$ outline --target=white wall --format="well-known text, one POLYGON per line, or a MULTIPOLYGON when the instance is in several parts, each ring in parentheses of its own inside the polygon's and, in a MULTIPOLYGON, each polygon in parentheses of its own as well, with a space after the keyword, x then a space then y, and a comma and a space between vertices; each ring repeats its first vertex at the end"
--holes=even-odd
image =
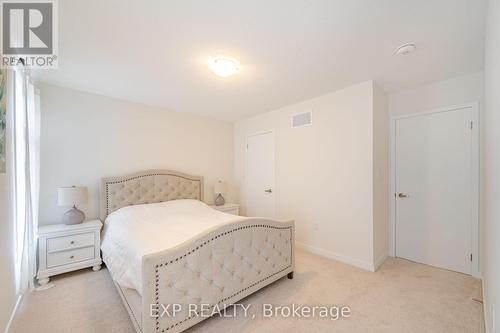
POLYGON ((7 165, 7 172, 4 174, 0 174, 0 332, 4 331, 13 312, 17 299, 14 257, 15 246, 14 237, 14 224, 12 195, 13 191, 12 166, 13 159, 12 140, 11 140, 13 120, 9 108, 7 111, 7 145, 6 149, 7 165))
POLYGON ((484 297, 485 319, 487 332, 493 332, 493 324, 492 307, 495 306, 496 311, 496 333, 500 332, 500 220, 500 132, 498 126, 500 122, 500 2, 496 0, 490 0, 488 11, 485 56, 485 108, 483 114, 483 166, 482 170, 483 184, 482 199, 483 203, 482 218, 482 231, 483 236, 482 249, 482 268, 484 297))
POLYGON ((245 174, 245 144, 247 135, 271 129, 275 132, 276 148, 276 177, 275 181, 276 209, 278 217, 289 217, 296 220, 296 240, 305 247, 318 253, 368 269, 373 269, 374 258, 373 249, 373 148, 373 82, 369 81, 351 87, 235 123, 234 135, 235 153, 235 178, 240 189, 240 202, 244 213, 245 205, 244 178, 245 174), (313 109, 313 125, 294 129, 290 127, 290 115, 313 109))
MULTIPOLYGON (((205 177, 205 201, 213 203, 213 184, 220 179, 232 182, 233 174, 233 124, 184 113, 174 112, 64 88, 41 85, 41 167, 40 224, 60 223, 62 215, 68 208, 57 206, 56 190, 58 186, 89 186, 89 204, 81 207, 89 218, 98 217, 98 190, 101 177, 115 176, 151 168, 165 168, 205 177)), ((231 200, 231 193, 227 198, 231 200)))
POLYGON ((392 115, 397 115, 427 111, 435 109, 474 102, 483 102, 483 93, 484 77, 483 72, 478 72, 467 75, 433 83, 419 87, 394 93, 388 95, 389 105, 389 113, 392 115))
POLYGON ((380 265, 387 255, 388 251, 389 209, 389 202, 388 198, 389 188, 389 129, 388 100, 386 94, 374 83, 373 96, 373 231, 374 261, 376 265, 380 265))

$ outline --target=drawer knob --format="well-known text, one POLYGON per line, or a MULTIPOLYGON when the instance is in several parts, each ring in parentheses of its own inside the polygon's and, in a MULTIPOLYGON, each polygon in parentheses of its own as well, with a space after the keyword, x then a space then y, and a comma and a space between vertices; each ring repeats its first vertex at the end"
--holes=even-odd
POLYGON ((71 258, 69 259, 74 259, 74 255, 73 255, 69 257, 71 258))
POLYGON ((74 244, 75 242, 74 241, 70 241, 70 244, 74 244))

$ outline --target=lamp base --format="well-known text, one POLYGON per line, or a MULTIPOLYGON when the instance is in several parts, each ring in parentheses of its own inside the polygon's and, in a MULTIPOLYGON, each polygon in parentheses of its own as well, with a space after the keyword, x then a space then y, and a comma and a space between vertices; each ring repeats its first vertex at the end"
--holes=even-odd
POLYGON ((219 193, 215 200, 215 205, 217 206, 221 206, 225 204, 225 200, 221 194, 219 193))
POLYGON ((67 225, 70 225, 82 223, 85 219, 85 215, 84 212, 78 209, 77 209, 75 205, 74 207, 66 212, 63 216, 63 223, 67 225))

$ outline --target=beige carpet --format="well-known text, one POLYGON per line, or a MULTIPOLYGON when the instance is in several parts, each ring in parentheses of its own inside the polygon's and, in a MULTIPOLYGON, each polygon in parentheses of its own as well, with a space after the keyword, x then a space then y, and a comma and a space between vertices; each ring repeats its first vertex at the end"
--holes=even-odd
MULTIPOLYGON (((372 273, 302 251, 297 251, 295 279, 291 280, 282 279, 244 300, 245 304, 252 303, 250 312, 257 314, 256 319, 246 318, 211 318, 192 328, 189 332, 333 332, 445 332, 483 332, 483 317, 481 304, 471 299, 479 295, 480 281, 469 276, 399 259, 389 258, 377 273, 372 273), (271 303, 275 305, 288 305, 292 303, 304 305, 346 305, 351 307, 352 314, 350 318, 334 321, 325 318, 305 319, 261 318, 261 303, 271 303)), ((93 272, 89 269, 60 276, 53 279, 55 286, 47 290, 32 293, 25 298, 11 328, 11 333, 32 332, 67 332, 76 333, 85 332, 122 333, 135 332, 107 271, 93 272)))

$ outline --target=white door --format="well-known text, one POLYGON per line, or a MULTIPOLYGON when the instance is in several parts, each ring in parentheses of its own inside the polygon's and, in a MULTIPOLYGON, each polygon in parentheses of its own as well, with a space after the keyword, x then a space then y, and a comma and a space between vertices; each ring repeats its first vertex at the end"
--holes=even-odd
POLYGON ((466 107, 445 112, 433 113, 399 119, 395 120, 395 160, 396 256, 431 265, 464 273, 471 274, 472 232, 472 193, 473 189, 472 164, 472 132, 471 127, 472 107, 466 107))
POLYGON ((247 212, 247 216, 275 217, 274 169, 275 155, 274 134, 270 132, 254 135, 247 137, 246 194, 247 212))

